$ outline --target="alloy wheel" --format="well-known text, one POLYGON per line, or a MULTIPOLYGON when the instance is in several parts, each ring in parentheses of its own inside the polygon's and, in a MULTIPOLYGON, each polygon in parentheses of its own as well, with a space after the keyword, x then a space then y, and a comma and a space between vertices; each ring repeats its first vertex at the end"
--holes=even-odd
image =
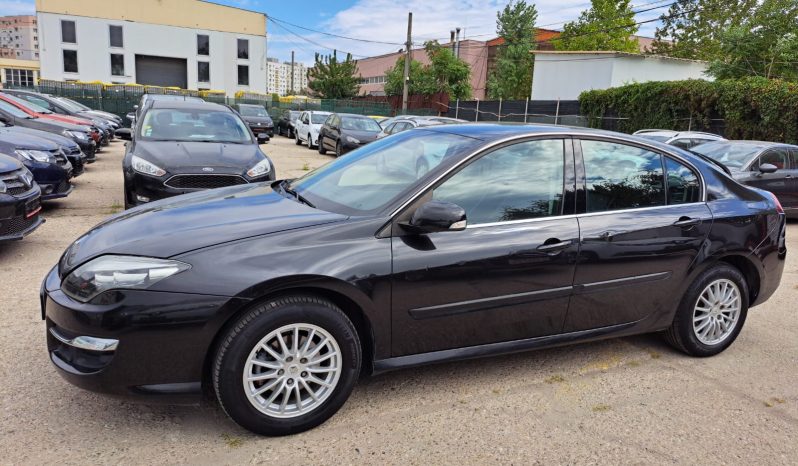
POLYGON ((693 312, 693 330, 697 339, 702 343, 710 346, 719 344, 726 340, 734 331, 740 316, 742 303, 740 289, 733 281, 724 278, 713 281, 707 285, 699 296, 693 312))
POLYGON ((283 326, 271 332, 257 343, 248 356, 243 373, 243 386, 248 399, 253 406, 261 412, 269 416, 279 418, 291 418, 305 415, 321 406, 334 391, 340 378, 343 365, 340 348, 334 337, 323 328, 310 324, 298 323, 283 326))

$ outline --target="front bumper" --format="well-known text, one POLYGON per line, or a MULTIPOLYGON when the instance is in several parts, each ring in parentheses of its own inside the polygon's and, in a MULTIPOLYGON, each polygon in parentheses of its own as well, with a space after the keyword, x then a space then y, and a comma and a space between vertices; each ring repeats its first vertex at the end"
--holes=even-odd
MULTIPOLYGON (((158 178, 144 175, 134 171, 131 173, 126 173, 126 190, 125 195, 128 201, 129 206, 137 206, 153 201, 190 193, 200 191, 202 189, 177 189, 163 184, 174 175, 170 174, 158 178), (143 198, 147 198, 146 202, 143 198)), ((252 180, 247 181, 251 183, 255 183, 275 180, 275 171, 274 168, 265 176, 252 180)))
POLYGON ((81 150, 86 156, 86 163, 92 163, 96 160, 96 156, 97 144, 92 140, 88 141, 75 141, 79 146, 81 150))
POLYGON ((74 186, 69 181, 65 180, 58 183, 46 184, 48 183, 40 183, 40 187, 42 191, 42 200, 50 200, 64 198, 70 195, 74 189, 74 186))
POLYGON ((85 304, 71 299, 60 290, 60 278, 55 267, 46 276, 40 291, 42 318, 46 321, 48 353, 59 374, 69 382, 87 390, 128 397, 139 397, 171 403, 196 402, 200 393, 206 355, 225 319, 248 301, 220 296, 138 290, 108 291, 116 295, 116 302, 109 304, 85 304), (97 342, 109 349, 101 350, 86 349, 97 342))
POLYGON ((0 242, 20 240, 38 228, 45 221, 39 214, 41 207, 41 193, 39 187, 35 186, 31 190, 18 196, 11 196, 7 194, 0 194, 0 242))
POLYGON ((249 125, 249 127, 253 133, 256 137, 260 133, 267 133, 270 137, 274 137, 274 126, 272 125, 267 126, 263 125, 258 125, 249 125))

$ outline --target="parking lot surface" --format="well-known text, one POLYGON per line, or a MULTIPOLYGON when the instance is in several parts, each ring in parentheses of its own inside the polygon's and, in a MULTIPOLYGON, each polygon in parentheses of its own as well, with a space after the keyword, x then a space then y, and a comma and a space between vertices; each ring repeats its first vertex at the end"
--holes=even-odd
MULTIPOLYGON (((288 463, 350 464, 355 463, 419 464, 568 463, 795 464, 798 457, 798 248, 798 222, 788 226, 788 257, 781 287, 769 302, 752 309, 739 339, 725 352, 713 358, 693 359, 672 350, 656 335, 619 339, 548 350, 405 370, 361 381, 344 408, 327 423, 311 431, 290 437, 261 439, 237 426, 213 403, 200 406, 152 406, 131 403, 77 389, 60 378, 48 359, 38 299, 39 283, 69 243, 98 222, 122 209, 122 141, 115 141, 75 183, 76 189, 69 198, 45 205, 46 224, 23 241, 0 246, 0 464, 191 463, 195 464, 288 463)), ((263 147, 276 164, 278 177, 295 177, 332 159, 279 136, 263 147)))

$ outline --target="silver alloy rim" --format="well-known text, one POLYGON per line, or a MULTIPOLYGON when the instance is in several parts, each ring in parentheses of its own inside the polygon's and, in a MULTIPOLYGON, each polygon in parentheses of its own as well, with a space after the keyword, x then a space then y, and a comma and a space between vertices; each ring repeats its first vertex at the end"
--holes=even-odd
POLYGON ((291 418, 307 414, 321 406, 334 391, 339 380, 342 368, 341 352, 336 340, 330 333, 320 327, 305 323, 285 325, 271 332, 257 343, 249 355, 243 373, 243 386, 248 399, 256 409, 269 416, 279 418, 291 418))
POLYGON ((716 345, 726 340, 733 333, 739 319, 741 308, 741 294, 738 287, 733 281, 726 279, 719 279, 708 284, 699 297, 694 309, 693 322, 693 330, 698 340, 705 345, 716 345))

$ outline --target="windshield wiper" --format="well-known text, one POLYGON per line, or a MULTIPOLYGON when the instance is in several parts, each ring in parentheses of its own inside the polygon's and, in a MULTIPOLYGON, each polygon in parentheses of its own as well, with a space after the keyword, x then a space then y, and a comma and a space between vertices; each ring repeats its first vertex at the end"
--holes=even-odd
POLYGON ((300 194, 288 186, 288 180, 281 180, 278 185, 284 192, 294 196, 296 200, 312 208, 316 208, 313 204, 300 194))

